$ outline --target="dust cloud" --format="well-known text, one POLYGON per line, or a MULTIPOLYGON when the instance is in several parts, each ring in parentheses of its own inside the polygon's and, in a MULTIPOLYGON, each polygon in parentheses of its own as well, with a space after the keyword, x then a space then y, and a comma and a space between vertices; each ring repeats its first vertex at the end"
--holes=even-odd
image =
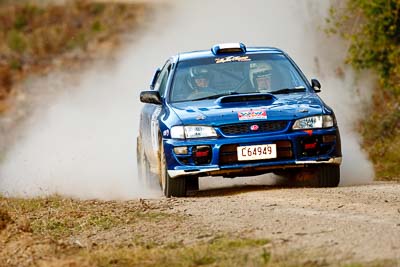
MULTIPOLYGON (((294 0, 246 1, 247 8, 243 8, 243 2, 226 0, 182 1, 169 2, 157 11, 151 24, 141 37, 126 45, 115 63, 109 66, 94 66, 79 76, 77 83, 63 85, 64 93, 55 99, 47 108, 36 111, 22 128, 23 130, 18 142, 9 149, 0 165, 0 193, 10 196, 36 196, 56 194, 81 198, 124 199, 143 197, 157 197, 161 195, 159 189, 143 188, 138 181, 136 174, 135 146, 141 105, 138 100, 139 91, 147 89, 154 70, 169 56, 179 52, 210 48, 212 44, 226 42, 242 42, 249 46, 276 46, 288 52, 304 71, 308 78, 317 77, 322 82, 324 100, 336 110, 338 121, 341 128, 343 147, 342 184, 356 184, 371 182, 374 175, 372 167, 359 145, 360 139, 354 130, 357 120, 362 114, 362 105, 368 104, 373 81, 369 78, 356 80, 356 74, 342 64, 347 45, 339 40, 326 37, 321 30, 329 5, 329 1, 298 1, 294 0)), ((275 180, 269 176, 252 178, 228 180, 205 178, 201 184, 202 188, 254 183, 272 184, 275 180)), ((52 86, 54 78, 50 76, 39 83, 45 87, 52 86)))

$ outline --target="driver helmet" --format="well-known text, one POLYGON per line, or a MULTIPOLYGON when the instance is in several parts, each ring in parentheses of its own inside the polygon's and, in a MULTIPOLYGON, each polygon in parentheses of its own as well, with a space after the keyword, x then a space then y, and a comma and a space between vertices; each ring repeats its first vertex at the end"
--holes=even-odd
POLYGON ((193 67, 190 69, 189 76, 189 84, 192 89, 195 89, 208 88, 211 78, 211 74, 209 70, 205 67, 199 66, 201 67, 193 67))
POLYGON ((265 62, 262 62, 258 63, 252 63, 250 67, 250 80, 252 84, 255 89, 261 92, 266 92, 270 91, 271 87, 271 80, 272 72, 271 74, 272 69, 271 65, 265 62))

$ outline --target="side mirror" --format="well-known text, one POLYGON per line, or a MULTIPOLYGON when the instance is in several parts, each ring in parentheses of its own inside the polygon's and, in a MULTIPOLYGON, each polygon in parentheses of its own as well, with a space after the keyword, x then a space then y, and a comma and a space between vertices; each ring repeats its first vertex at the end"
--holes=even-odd
POLYGON ((311 79, 311 83, 312 87, 316 93, 322 92, 321 91, 321 86, 320 82, 316 79, 311 79))
POLYGON ((161 69, 159 68, 158 67, 153 77, 150 85, 150 89, 153 90, 154 90, 155 84, 160 73, 161 73, 161 69))
POLYGON ((162 103, 160 95, 158 91, 142 91, 140 94, 140 101, 144 103, 157 104, 162 104, 162 103))

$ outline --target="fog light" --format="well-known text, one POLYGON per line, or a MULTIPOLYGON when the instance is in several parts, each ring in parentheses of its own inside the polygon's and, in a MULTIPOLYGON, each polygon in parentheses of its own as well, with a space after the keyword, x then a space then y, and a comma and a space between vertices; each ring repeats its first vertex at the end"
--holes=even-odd
POLYGON ((199 165, 204 164, 209 164, 211 161, 212 151, 210 146, 195 146, 193 150, 193 157, 195 164, 199 165))
POLYGON ((312 143, 310 144, 305 144, 304 147, 305 150, 315 149, 317 144, 318 143, 312 143))
POLYGON ((209 146, 196 146, 194 150, 194 153, 195 157, 208 157, 210 154, 210 150, 211 150, 209 146))
POLYGON ((195 153, 195 157, 208 157, 209 153, 209 150, 204 150, 206 151, 196 151, 195 153))
POLYGON ((182 147, 174 147, 174 153, 177 155, 187 155, 188 153, 188 147, 184 146, 182 147))

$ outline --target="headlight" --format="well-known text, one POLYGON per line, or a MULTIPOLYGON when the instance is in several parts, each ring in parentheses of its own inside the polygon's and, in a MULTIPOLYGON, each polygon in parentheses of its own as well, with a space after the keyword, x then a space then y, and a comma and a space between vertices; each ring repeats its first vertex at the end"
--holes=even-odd
POLYGON ((295 122, 292 128, 295 130, 302 129, 307 129, 324 128, 328 128, 333 126, 334 125, 334 121, 332 116, 330 115, 318 115, 320 116, 315 116, 303 118, 296 121, 295 122))
POLYGON ((176 139, 195 138, 213 137, 217 137, 217 133, 216 133, 214 128, 213 127, 205 126, 175 126, 171 128, 171 137, 176 139))
POLYGON ((184 139, 185 137, 184 131, 184 127, 182 126, 175 126, 171 128, 171 138, 178 139, 184 139))

